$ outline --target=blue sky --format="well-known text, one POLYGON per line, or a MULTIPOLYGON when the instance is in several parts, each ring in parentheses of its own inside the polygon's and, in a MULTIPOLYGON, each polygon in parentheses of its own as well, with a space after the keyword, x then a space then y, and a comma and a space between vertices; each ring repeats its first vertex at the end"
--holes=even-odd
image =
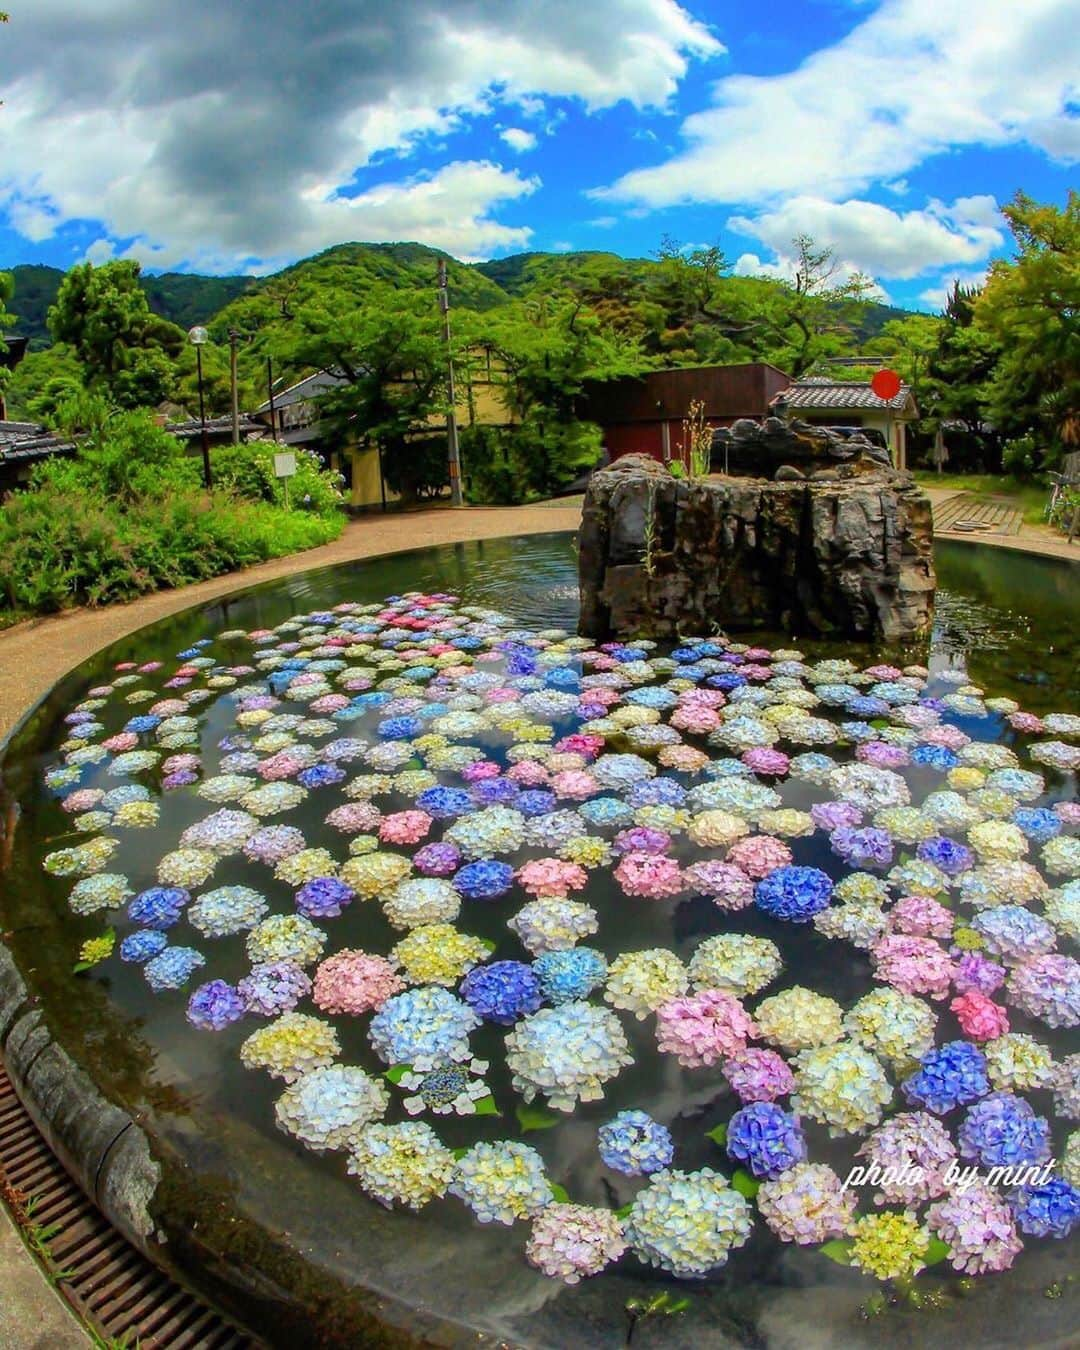
POLYGON ((1080 0, 757 0, 585 0, 308 0, 304 6, 282 0, 188 0, 182 25, 171 0, 11 0, 0 44, 0 265, 135 256, 149 269, 261 273, 346 239, 420 239, 469 260, 531 250, 600 249, 648 256, 666 233, 689 245, 719 242, 737 272, 785 276, 795 234, 809 233, 850 269, 869 273, 892 302, 933 310, 954 277, 976 283, 1010 242, 999 208, 1017 191, 1063 203, 1080 155, 1076 46, 1080 0))

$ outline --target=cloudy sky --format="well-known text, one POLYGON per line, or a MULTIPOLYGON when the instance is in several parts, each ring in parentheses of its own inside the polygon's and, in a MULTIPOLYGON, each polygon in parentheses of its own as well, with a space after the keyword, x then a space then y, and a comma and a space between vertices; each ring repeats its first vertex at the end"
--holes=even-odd
POLYGON ((1080 0, 601 0, 184 0, 8 0, 0 40, 0 265, 133 256, 153 271, 264 272, 344 240, 421 240, 472 260, 526 250, 602 249, 647 256, 666 232, 689 244, 720 243, 739 272, 783 273, 793 235, 808 231, 850 265, 871 272, 894 302, 934 308, 953 277, 974 281, 1008 242, 998 208, 1018 189, 1061 203, 1080 159, 1080 0))

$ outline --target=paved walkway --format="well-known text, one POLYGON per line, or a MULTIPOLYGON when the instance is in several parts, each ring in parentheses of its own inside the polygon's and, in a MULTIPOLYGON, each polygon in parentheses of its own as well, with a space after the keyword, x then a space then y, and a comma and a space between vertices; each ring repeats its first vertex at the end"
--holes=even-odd
POLYGON ((949 540, 966 540, 980 544, 1080 562, 1080 538, 1070 545, 1066 536, 1046 525, 1034 525, 1023 522, 1022 516, 1008 498, 988 498, 969 493, 958 493, 953 490, 924 487, 932 503, 936 535, 949 540), (963 530, 956 527, 968 520, 986 524, 990 528, 975 530, 963 530))
POLYGON ((89 1338, 68 1307, 49 1283, 22 1241, 6 1210, 0 1210, 0 1350, 83 1350, 89 1343, 89 1338))

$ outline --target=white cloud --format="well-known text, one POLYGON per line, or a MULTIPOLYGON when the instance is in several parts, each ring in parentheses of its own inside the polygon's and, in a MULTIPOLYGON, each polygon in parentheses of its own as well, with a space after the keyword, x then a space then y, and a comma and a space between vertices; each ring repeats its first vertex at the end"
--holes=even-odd
POLYGON ((510 148, 518 153, 526 152, 535 148, 538 142, 536 134, 522 128, 510 127, 500 131, 500 139, 507 144, 510 148))
POLYGON ((812 194, 833 199, 864 191, 871 182, 899 177, 931 156, 958 145, 1003 146, 1027 141, 1063 158, 1076 152, 1077 120, 1067 114, 1080 89, 1080 65, 1076 60, 1077 0, 886 0, 842 40, 809 56, 795 71, 773 76, 730 75, 713 85, 711 107, 687 118, 681 127, 685 148, 663 163, 632 171, 595 195, 661 208, 684 202, 766 203, 790 195, 812 194))
POLYGON ((619 217, 611 215, 606 215, 590 219, 585 222, 588 226, 601 229, 609 229, 613 228, 620 223, 619 217))
POLYGON ((795 236, 808 233, 818 245, 832 248, 836 256, 855 269, 877 276, 906 279, 952 264, 971 264, 983 260, 1006 239, 996 202, 989 196, 959 198, 950 206, 933 199, 924 210, 897 211, 861 198, 834 203, 815 196, 799 196, 755 217, 735 216, 728 221, 729 229, 756 238, 780 254, 789 249, 795 236))
POLYGON ((970 289, 977 289, 982 287, 986 280, 987 269, 959 272, 943 278, 935 285, 921 292, 919 299, 935 310, 942 310, 955 284, 970 289))
POLYGON ((109 237, 137 240, 130 250, 163 266, 190 265, 225 271, 295 256, 351 237, 420 239, 474 256, 526 243, 529 231, 497 223, 492 211, 533 188, 534 182, 492 164, 451 163, 424 178, 402 174, 390 185, 371 186, 365 168, 410 155, 423 143, 452 136, 471 121, 505 111, 557 119, 551 99, 573 99, 591 111, 624 101, 639 109, 667 106, 691 62, 723 50, 707 28, 673 0, 547 0, 416 0, 392 6, 381 0, 321 0, 318 6, 270 0, 259 6, 188 0, 182 24, 170 0, 33 0, 3 34, 8 77, 0 132, 0 210, 13 211, 15 227, 41 233, 76 218, 99 221, 109 237))
MULTIPOLYGON (((733 266, 733 273, 738 276, 758 277, 789 282, 794 281, 797 269, 797 259, 789 252, 781 250, 773 261, 762 260, 756 253, 747 252, 740 255, 733 266)), ((840 284, 857 276, 865 280, 865 274, 861 268, 850 260, 837 259, 832 284, 840 284)), ((864 292, 867 298, 883 303, 890 303, 889 294, 879 283, 871 279, 871 284, 864 292)))

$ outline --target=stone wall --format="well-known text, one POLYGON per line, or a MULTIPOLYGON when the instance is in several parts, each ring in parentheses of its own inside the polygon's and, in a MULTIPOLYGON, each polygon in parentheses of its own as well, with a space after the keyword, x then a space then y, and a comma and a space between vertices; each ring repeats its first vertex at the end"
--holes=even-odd
POLYGON ((903 639, 927 632, 932 622, 934 590, 932 519, 928 497, 908 477, 869 460, 805 473, 794 463, 782 463, 775 479, 714 476, 693 483, 675 478, 649 457, 631 455, 593 476, 586 495, 579 538, 580 632, 598 639, 636 635, 660 638, 762 629, 863 638, 903 639))

